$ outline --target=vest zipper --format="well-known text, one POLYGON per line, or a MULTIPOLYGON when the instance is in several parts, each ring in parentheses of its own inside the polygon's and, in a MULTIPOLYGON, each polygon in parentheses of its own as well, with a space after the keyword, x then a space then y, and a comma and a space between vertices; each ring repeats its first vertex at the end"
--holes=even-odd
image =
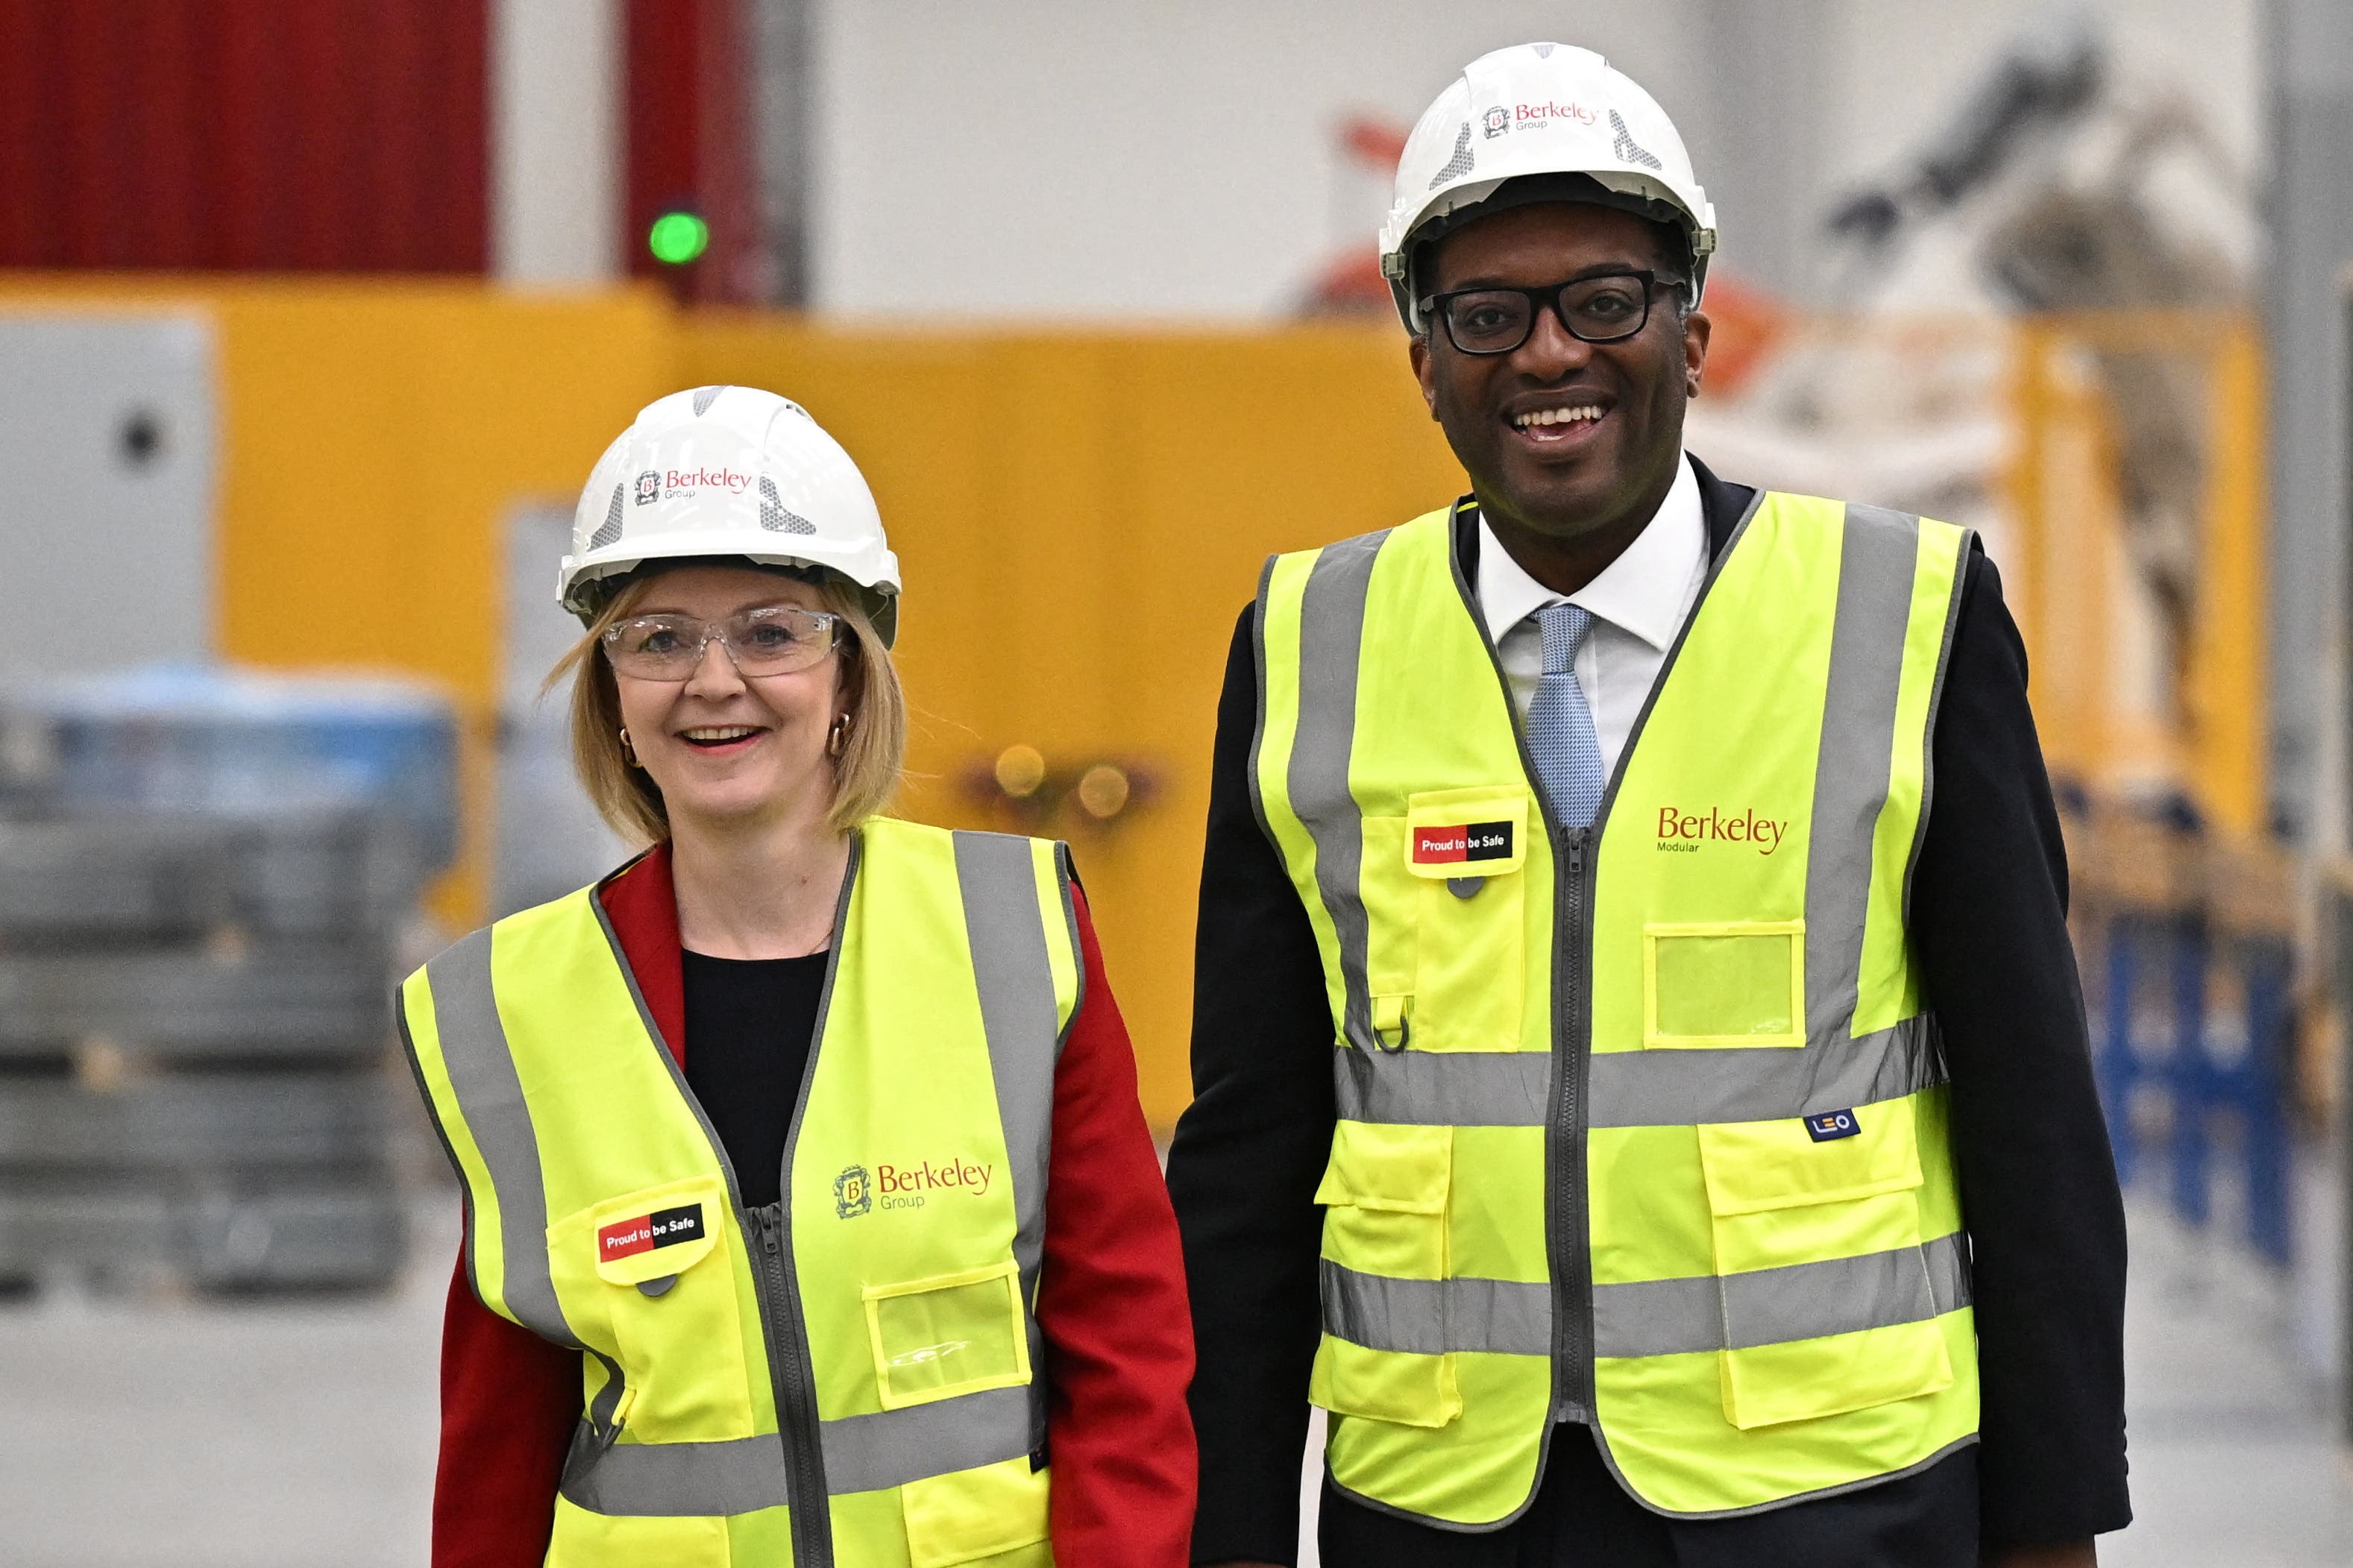
POLYGON ((790 1500, 796 1568, 828 1568, 833 1562, 827 1484, 823 1473, 817 1399, 806 1353, 807 1333, 791 1259, 790 1222, 787 1205, 781 1202, 745 1213, 757 1231, 760 1258, 754 1276, 767 1351, 790 1500))
POLYGON ((1594 829, 1563 828, 1555 831, 1556 902, 1553 1004, 1556 1060, 1546 1165, 1550 1176, 1548 1250, 1554 1309, 1554 1421, 1594 1422, 1587 1166, 1585 1151, 1590 1016, 1589 941, 1594 829))

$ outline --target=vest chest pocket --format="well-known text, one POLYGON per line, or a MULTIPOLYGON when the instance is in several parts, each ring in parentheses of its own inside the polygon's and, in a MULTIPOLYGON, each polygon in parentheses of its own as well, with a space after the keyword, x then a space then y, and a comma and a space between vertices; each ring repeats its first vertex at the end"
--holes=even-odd
POLYGON ((749 1435, 751 1421, 739 1306, 723 1238, 727 1233, 728 1199, 721 1179, 705 1175, 648 1188, 602 1202, 550 1227, 549 1239, 559 1278, 578 1279, 580 1318, 574 1329, 594 1344, 601 1326, 628 1383, 627 1426, 638 1441, 664 1441, 749 1435))
POLYGON ((1800 1120, 1700 1126, 1697 1130, 1708 1197, 1723 1317, 1722 1396, 1727 1420, 1744 1429, 1840 1414, 1938 1392, 1954 1382, 1921 1231, 1918 1194, 1923 1183, 1912 1105, 1898 1100, 1856 1113, 1853 1133, 1819 1142, 1800 1120))
POLYGON ((1805 1044, 1803 921, 1664 924, 1647 924, 1643 929, 1643 1043, 1646 1048, 1799 1047, 1805 1044))
POLYGON ((912 1281, 864 1287, 862 1296, 880 1398, 884 1409, 895 1409, 994 1388, 1027 1384, 1031 1379, 1027 1328, 1017 1264, 1009 1258, 998 1264, 912 1281))
POLYGON ((1412 933, 1409 990, 1385 1019, 1380 986, 1374 986, 1377 1026, 1397 1019, 1398 1034, 1383 1033, 1383 1044, 1430 1051, 1511 1051, 1520 1048, 1525 994, 1526 865, 1531 796, 1524 784, 1417 793, 1409 796, 1401 840, 1379 859, 1403 871, 1398 902, 1412 933))

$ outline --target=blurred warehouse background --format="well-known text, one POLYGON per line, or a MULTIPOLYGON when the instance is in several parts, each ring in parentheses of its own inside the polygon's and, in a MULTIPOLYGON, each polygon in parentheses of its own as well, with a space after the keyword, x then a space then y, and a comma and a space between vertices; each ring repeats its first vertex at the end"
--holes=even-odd
POLYGON ((417 1562, 434 1442, 433 1352, 456 1205, 386 1035, 388 980, 474 923, 591 880, 622 855, 578 797, 540 679, 574 632, 550 600, 574 494, 602 445, 662 391, 729 381, 786 392, 840 437, 871 478, 909 577, 902 662, 917 717, 908 815, 1050 832, 1074 841, 1162 1127, 1184 1106, 1193 890, 1222 651, 1264 555, 1386 524, 1452 497, 1462 481, 1413 392, 1371 242, 1405 126, 1469 58, 1534 37, 1588 45, 1648 85, 1680 123, 1721 216, 1715 352, 1690 446, 1729 478, 1925 510, 1985 531, 2034 658, 2034 698, 2067 815, 2084 992, 2134 1223, 2134 1529, 2104 1548, 2117 1563, 2353 1562, 2348 1028, 2353 996, 2353 688, 2346 671, 2353 428, 2353 10, 2341 0, 1660 0, 1641 8, 1216 0, 1157 8, 1030 0, 0 0, 0 1404, 37 1443, 0 1470, 0 1561, 43 1565, 417 1562))

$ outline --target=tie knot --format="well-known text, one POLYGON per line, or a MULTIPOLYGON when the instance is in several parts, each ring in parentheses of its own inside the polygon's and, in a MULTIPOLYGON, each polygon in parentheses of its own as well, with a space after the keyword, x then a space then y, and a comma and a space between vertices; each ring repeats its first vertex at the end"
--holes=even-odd
POLYGON ((1588 609, 1564 602, 1545 606, 1536 613, 1542 639, 1543 674, 1558 675, 1569 673, 1576 655, 1590 630, 1592 616, 1588 609))

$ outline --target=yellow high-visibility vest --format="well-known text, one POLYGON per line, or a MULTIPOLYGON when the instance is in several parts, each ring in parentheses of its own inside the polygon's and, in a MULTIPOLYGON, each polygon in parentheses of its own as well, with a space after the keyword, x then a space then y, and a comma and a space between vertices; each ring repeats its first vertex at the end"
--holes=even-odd
POLYGON ((1338 1122, 1324 1183, 1323 1327, 1311 1397, 1331 1414, 1326 1462, 1337 1486, 1377 1507, 1461 1529, 1499 1526, 1527 1506, 1552 1440, 1596 1440, 1620 1483, 1651 1510, 1692 1518, 1756 1511, 1903 1475, 1975 1438, 1978 1392, 1964 1233, 1948 1145, 1942 1057, 1907 946, 1905 900, 1926 811, 1930 734, 1970 539, 1962 529, 1876 509, 1763 493, 1718 560, 1590 829, 1550 821, 1455 549, 1453 512, 1269 563, 1257 614, 1263 693, 1250 773, 1259 808, 1315 930, 1335 1025, 1338 1122))
POLYGON ((747 1212, 720 1145, 659 1038, 592 888, 479 931, 407 979, 399 1001, 417 1080, 466 1191, 470 1278, 486 1306, 546 1339, 583 1352, 584 1415, 563 1474, 547 1563, 557 1568, 789 1563, 797 1568, 931 1568, 981 1560, 1015 1568, 1050 1565, 1041 1345, 1035 1318, 1054 1067, 1079 1001, 1082 974, 1066 858, 1058 844, 874 819, 856 833, 816 1037, 786 1149, 785 1202, 747 1212))

